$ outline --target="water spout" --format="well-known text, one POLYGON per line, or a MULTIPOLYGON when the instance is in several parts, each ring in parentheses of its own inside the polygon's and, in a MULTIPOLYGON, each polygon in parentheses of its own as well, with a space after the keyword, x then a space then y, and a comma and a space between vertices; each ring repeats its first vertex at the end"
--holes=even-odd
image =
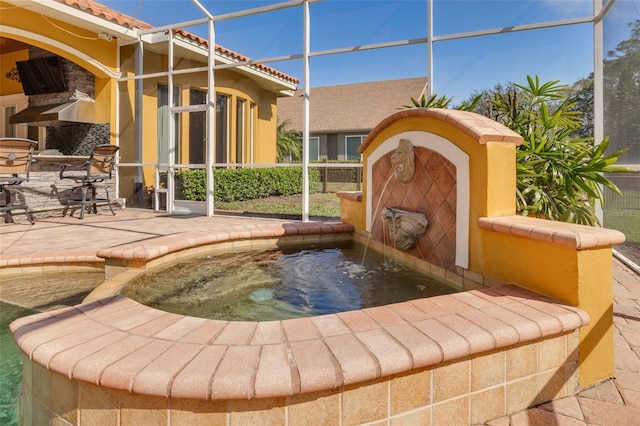
POLYGON ((388 178, 385 183, 380 193, 380 195, 372 216, 373 218, 370 227, 366 230, 367 234, 367 238, 365 244, 362 260, 362 264, 364 264, 366 256, 368 245, 371 237, 373 226, 377 217, 376 213, 380 205, 382 198, 387 187, 390 181, 394 176, 393 172, 388 178))
POLYGON ((391 240, 394 244, 394 247, 398 247, 404 250, 409 250, 426 231, 428 221, 425 215, 421 213, 405 211, 400 209, 387 207, 381 214, 383 220, 391 240))

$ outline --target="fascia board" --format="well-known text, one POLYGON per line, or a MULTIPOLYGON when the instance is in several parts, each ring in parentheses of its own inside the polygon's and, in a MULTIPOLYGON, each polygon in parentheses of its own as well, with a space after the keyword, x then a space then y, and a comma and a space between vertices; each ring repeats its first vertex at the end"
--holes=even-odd
POLYGON ((81 10, 49 0, 4 0, 26 10, 32 11, 35 13, 42 14, 54 19, 71 24, 89 31, 103 32, 121 39, 128 39, 121 41, 125 42, 138 39, 138 29, 125 27, 90 14, 81 10))

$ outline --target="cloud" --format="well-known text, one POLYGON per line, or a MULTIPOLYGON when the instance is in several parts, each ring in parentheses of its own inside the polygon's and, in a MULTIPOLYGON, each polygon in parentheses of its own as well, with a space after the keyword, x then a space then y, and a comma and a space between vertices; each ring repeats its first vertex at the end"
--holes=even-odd
POLYGON ((593 0, 533 0, 544 14, 547 15, 553 16, 557 19, 563 19, 580 18, 590 16, 593 14, 593 0))

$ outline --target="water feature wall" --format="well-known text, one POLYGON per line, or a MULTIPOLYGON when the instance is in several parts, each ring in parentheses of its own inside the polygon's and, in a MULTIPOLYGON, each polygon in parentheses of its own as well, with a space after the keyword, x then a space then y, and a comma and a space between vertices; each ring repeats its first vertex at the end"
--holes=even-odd
POLYGON ((592 324, 580 330, 580 385, 586 387, 613 376, 612 299, 612 246, 624 242, 624 235, 617 231, 556 222, 515 215, 515 150, 522 140, 520 136, 495 121, 470 112, 444 109, 415 108, 401 111, 386 118, 369 135, 359 149, 363 155, 364 171, 364 191, 337 194, 341 199, 342 221, 354 225, 356 237, 446 279, 450 284, 470 290, 512 283, 583 309, 591 316, 592 324), (428 224, 425 232, 408 250, 394 246, 380 216, 389 207, 424 214, 428 224), (406 162, 398 177, 397 166, 402 160, 406 162), (405 141, 412 145, 412 161, 405 141))
MULTIPOLYGON (((455 264, 467 267, 467 229, 464 225, 467 220, 468 196, 463 189, 459 201, 457 188, 458 166, 437 151, 446 151, 446 147, 453 148, 440 138, 421 132, 404 132, 384 142, 370 158, 367 167, 367 175, 372 177, 367 183, 367 188, 372 195, 367 200, 367 228, 372 240, 388 244, 387 233, 381 215, 389 208, 424 214, 428 222, 424 237, 418 238, 412 246, 405 250, 408 254, 445 270, 455 270, 455 264), (394 164, 399 167, 398 153, 403 151, 402 145, 411 145, 410 152, 405 152, 401 156, 413 157, 414 166, 411 175, 401 179, 396 176, 394 164), (457 220, 457 203, 463 204, 459 231, 457 220), (458 234, 461 240, 459 246, 457 240, 458 234)), ((456 160, 465 180, 468 175, 468 160, 463 153, 458 152, 456 160)), ((408 157, 401 162, 409 162, 408 157)))
POLYGON ((520 136, 496 122, 475 114, 456 110, 410 109, 393 114, 378 125, 360 147, 364 164, 364 190, 360 193, 341 193, 342 220, 356 226, 356 232, 361 238, 381 247, 389 247, 379 215, 386 208, 398 208, 424 214, 428 222, 426 233, 411 249, 398 251, 397 256, 421 261, 436 274, 455 285, 469 289, 484 287, 486 279, 473 271, 479 269, 471 264, 482 260, 470 248, 479 237, 478 230, 473 224, 482 216, 513 214, 515 210, 515 148, 522 140, 520 136), (398 161, 400 141, 408 141, 413 148, 413 172, 410 178, 397 179, 394 172, 398 161))

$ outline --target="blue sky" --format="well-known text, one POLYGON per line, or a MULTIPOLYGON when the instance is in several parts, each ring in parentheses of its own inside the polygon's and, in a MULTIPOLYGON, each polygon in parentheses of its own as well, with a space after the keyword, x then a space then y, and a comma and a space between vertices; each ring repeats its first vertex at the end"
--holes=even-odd
MULTIPOLYGON (((455 104, 469 97, 473 92, 512 82, 524 83, 527 75, 538 75, 543 81, 558 80, 569 85, 593 71, 592 27, 589 23, 543 30, 527 31, 434 43, 434 89, 436 93, 452 96, 455 104)), ((426 0, 326 0, 311 4, 311 51, 319 51, 388 42, 423 38, 427 35, 426 0)), ((592 0, 436 0, 434 4, 434 36, 442 36, 450 34, 585 17, 591 14, 592 0)), ((421 44, 397 48, 363 51, 311 58, 310 87, 423 76, 427 74, 426 45, 421 44)), ((302 7, 297 7, 265 14, 218 22, 216 26, 216 43, 253 59, 281 57, 302 52, 302 7)), ((103 4, 156 26, 178 23, 200 18, 204 16, 190 0, 101 0, 103 4)), ((607 20, 608 36, 605 42, 605 52, 629 35, 627 23, 640 18, 640 0, 618 0, 607 20)), ((252 1, 248 0, 225 1, 201 0, 201 4, 214 16, 279 3, 275 0, 252 1)), ((302 60, 290 60, 268 63, 272 67, 302 80, 302 60)), ((185 28, 190 32, 207 37, 206 26, 185 28)))

